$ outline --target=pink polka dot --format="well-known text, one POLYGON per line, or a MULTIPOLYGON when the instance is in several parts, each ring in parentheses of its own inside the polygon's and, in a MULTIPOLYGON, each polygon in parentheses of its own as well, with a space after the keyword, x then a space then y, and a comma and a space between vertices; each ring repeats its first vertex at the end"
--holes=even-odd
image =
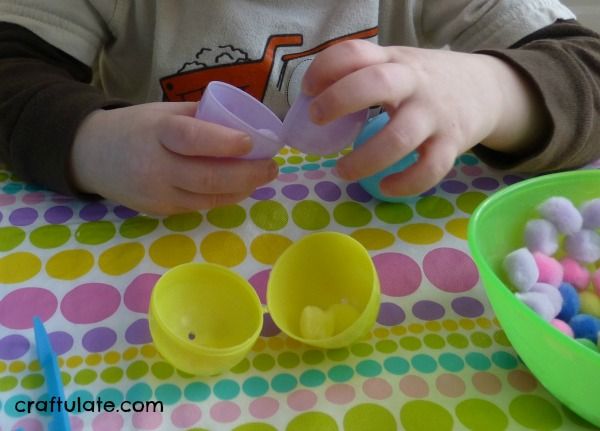
POLYGON ((313 171, 308 171, 304 172, 304 177, 308 179, 312 179, 317 180, 315 179, 320 179, 326 176, 326 172, 322 170, 317 170, 313 171))
POLYGON ((483 169, 481 167, 477 166, 464 166, 460 169, 465 175, 472 176, 479 176, 483 173, 483 169))
POLYGON ((354 388, 350 385, 346 384, 334 384, 328 388, 325 392, 325 396, 328 401, 334 404, 342 405, 349 403, 354 400, 355 396, 355 392, 354 388))
POLYGON ((230 401, 220 401, 211 407, 210 412, 211 418, 218 422, 223 423, 227 423, 235 421, 241 415, 241 411, 240 407, 236 404, 230 401))
POLYGON ((268 279, 269 279, 270 269, 264 270, 254 274, 250 277, 249 282, 254 288, 256 291, 262 304, 266 304, 266 294, 268 279))
POLYGON ((14 204, 16 202, 16 198, 14 195, 4 194, 0 194, 0 206, 5 206, 14 204))
POLYGON ((249 406, 249 410, 252 416, 258 419, 266 419, 271 417, 276 414, 279 408, 279 403, 276 399, 269 397, 262 397, 252 401, 249 406))
POLYGON ((400 380, 399 385, 400 390, 408 397, 417 398, 423 398, 428 396, 429 392, 429 387, 426 381, 422 378, 418 376, 414 375, 407 375, 400 380))
POLYGON ((93 419, 92 424, 93 431, 119 431, 123 428, 124 421, 123 417, 119 413, 113 412, 108 412, 100 414, 93 419))
POLYGON ((380 378, 374 378, 366 380, 363 384, 363 392, 368 396, 373 399, 382 400, 388 398, 392 395, 392 388, 390 384, 385 380, 380 378))
POLYGON ((148 273, 146 274, 142 274, 138 276, 127 286, 123 299, 125 306, 130 310, 135 312, 146 313, 148 312, 151 293, 155 284, 161 275, 148 273))
POLYGON ((22 198, 22 202, 29 205, 33 204, 37 204, 45 200, 45 194, 42 192, 32 192, 25 194, 22 198))
POLYGON ((159 412, 149 412, 137 412, 133 414, 132 419, 132 423, 136 429, 149 430, 153 430, 158 428, 162 423, 162 414, 159 412))
POLYGON ((294 392, 288 396, 287 401, 288 405, 294 410, 299 411, 303 411, 308 410, 312 408, 316 405, 317 399, 316 394, 309 390, 301 389, 294 392))
POLYGON ((456 177, 457 176, 457 172, 456 169, 451 169, 446 175, 444 178, 447 179, 451 179, 456 177))
POLYGON ((7 294, 0 302, 0 324, 8 328, 15 329, 28 329, 32 327, 32 318, 37 315, 43 321, 47 320, 56 312, 58 301, 53 293, 45 289, 34 287, 28 287, 15 290, 7 294))
POLYGON ((426 276, 433 285, 439 289, 448 292, 462 292, 470 290, 477 284, 479 277, 477 269, 471 258, 465 252, 452 248, 438 248, 429 252, 425 257, 423 261, 423 269, 426 276))
POLYGON ((420 267, 411 257, 400 253, 384 253, 373 257, 373 261, 376 267, 380 280, 381 288, 381 292, 386 295, 395 297, 408 296, 419 288, 422 278, 420 267))
POLYGON ((58 194, 57 194, 52 197, 52 201, 55 203, 61 204, 73 202, 74 198, 69 196, 58 194))
POLYGON ((67 293, 64 297, 61 303, 61 310, 65 318, 73 323, 97 323, 109 317, 114 314, 120 305, 121 297, 119 291, 111 285, 100 283, 87 283, 76 287, 67 293))
POLYGON ((278 180, 282 182, 289 183, 296 181, 298 179, 298 175, 293 173, 283 173, 278 176, 278 180))
POLYGON ((15 423, 11 429, 14 430, 18 430, 20 427, 24 431, 43 431, 44 427, 40 421, 36 419, 30 418, 24 418, 15 423))
POLYGON ((70 425, 71 427, 71 431, 82 431, 84 428, 84 423, 82 419, 76 416, 70 415, 69 418, 70 425))
POLYGON ((200 420, 202 415, 201 410, 197 405, 188 403, 189 404, 182 404, 175 408, 171 414, 171 420, 174 425, 180 428, 186 428, 192 426, 200 420))

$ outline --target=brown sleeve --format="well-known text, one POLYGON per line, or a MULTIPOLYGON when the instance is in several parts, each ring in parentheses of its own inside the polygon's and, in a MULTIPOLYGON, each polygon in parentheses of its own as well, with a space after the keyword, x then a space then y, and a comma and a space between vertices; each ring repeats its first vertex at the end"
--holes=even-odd
POLYGON ((71 146, 78 127, 88 113, 97 109, 128 105, 123 101, 109 100, 98 90, 91 85, 92 72, 89 67, 49 44, 28 30, 15 24, 0 22, 0 159, 21 179, 35 183, 64 194, 77 194, 70 181, 69 168, 71 146))
POLYGON ((592 31, 581 26, 574 20, 556 22, 526 37, 509 49, 479 51, 482 53, 495 56, 509 63, 530 80, 541 96, 551 120, 551 124, 546 132, 546 139, 538 143, 532 151, 523 155, 513 155, 494 151, 481 145, 476 146, 473 150, 485 163, 497 168, 528 172, 554 171, 579 167, 600 158, 600 36, 592 31))

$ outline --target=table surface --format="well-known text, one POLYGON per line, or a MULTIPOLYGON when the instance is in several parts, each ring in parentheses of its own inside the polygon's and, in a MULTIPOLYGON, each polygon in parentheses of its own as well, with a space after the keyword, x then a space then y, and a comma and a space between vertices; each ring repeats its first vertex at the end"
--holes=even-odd
POLYGON ((371 198, 357 183, 345 183, 331 173, 337 157, 306 156, 284 148, 277 158, 281 169, 280 177, 237 206, 168 217, 148 217, 107 201, 79 201, 23 183, 0 170, 0 431, 46 429, 49 414, 16 412, 16 401, 45 399, 45 382, 36 357, 31 317, 38 315, 44 321, 58 356, 68 400, 163 401, 163 412, 84 412, 70 415, 73 430, 270 430, 487 430, 575 430, 594 429, 565 408, 543 388, 521 362, 494 317, 467 247, 466 232, 469 217, 484 198, 524 177, 489 169, 469 153, 460 157, 451 173, 436 187, 410 203, 382 203, 371 198), (304 346, 281 333, 267 314, 262 332, 247 358, 227 373, 209 378, 192 377, 175 369, 155 351, 148 328, 147 314, 150 292, 160 275, 177 264, 192 261, 221 263, 248 279, 263 300, 272 263, 290 243, 309 233, 324 230, 344 232, 354 237, 369 250, 380 277, 382 293, 380 312, 370 335, 348 347, 326 351, 304 346))

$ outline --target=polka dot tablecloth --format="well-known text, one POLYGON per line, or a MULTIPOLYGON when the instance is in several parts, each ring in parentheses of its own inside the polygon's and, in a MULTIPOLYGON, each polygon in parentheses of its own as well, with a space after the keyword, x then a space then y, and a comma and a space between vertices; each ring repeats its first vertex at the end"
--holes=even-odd
POLYGON ((276 159, 280 165, 280 177, 240 204, 208 211, 158 218, 146 216, 106 201, 85 202, 61 196, 18 181, 5 171, 0 172, 0 431, 16 430, 37 431, 47 429, 48 413, 21 413, 16 402, 47 400, 44 378, 35 354, 32 316, 42 317, 58 355, 67 400, 129 402, 132 407, 148 401, 161 401, 161 410, 80 412, 70 415, 72 430, 222 430, 255 431, 284 430, 358 431, 373 430, 573 430, 594 429, 555 400, 522 364, 496 320, 482 288, 466 242, 467 223, 476 206, 490 194, 522 178, 488 169, 470 154, 461 156, 448 176, 436 187, 409 203, 384 203, 374 200, 356 183, 344 183, 331 172, 337 157, 313 157, 284 149, 276 159), (173 266, 190 261, 211 262, 227 266, 248 279, 263 302, 270 270, 277 257, 299 237, 318 230, 340 231, 354 237, 370 251, 381 281, 381 304, 375 327, 365 338, 344 349, 321 350, 304 346, 282 334, 267 314, 260 338, 245 359, 226 374, 201 379, 176 370, 159 355, 152 344, 147 317, 150 293, 159 276, 173 266))

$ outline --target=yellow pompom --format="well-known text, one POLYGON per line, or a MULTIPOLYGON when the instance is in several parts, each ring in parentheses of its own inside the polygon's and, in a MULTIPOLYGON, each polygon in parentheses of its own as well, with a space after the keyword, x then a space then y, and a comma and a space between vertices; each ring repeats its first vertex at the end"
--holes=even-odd
POLYGON ((324 311, 320 308, 316 306, 309 306, 303 308, 300 319, 300 332, 303 338, 313 340, 321 340, 331 337, 334 333, 334 322, 333 315, 324 311))
POLYGON ((586 290, 579 293, 580 300, 581 306, 581 312, 585 314, 589 314, 600 318, 600 297, 593 292, 594 291, 586 290))

